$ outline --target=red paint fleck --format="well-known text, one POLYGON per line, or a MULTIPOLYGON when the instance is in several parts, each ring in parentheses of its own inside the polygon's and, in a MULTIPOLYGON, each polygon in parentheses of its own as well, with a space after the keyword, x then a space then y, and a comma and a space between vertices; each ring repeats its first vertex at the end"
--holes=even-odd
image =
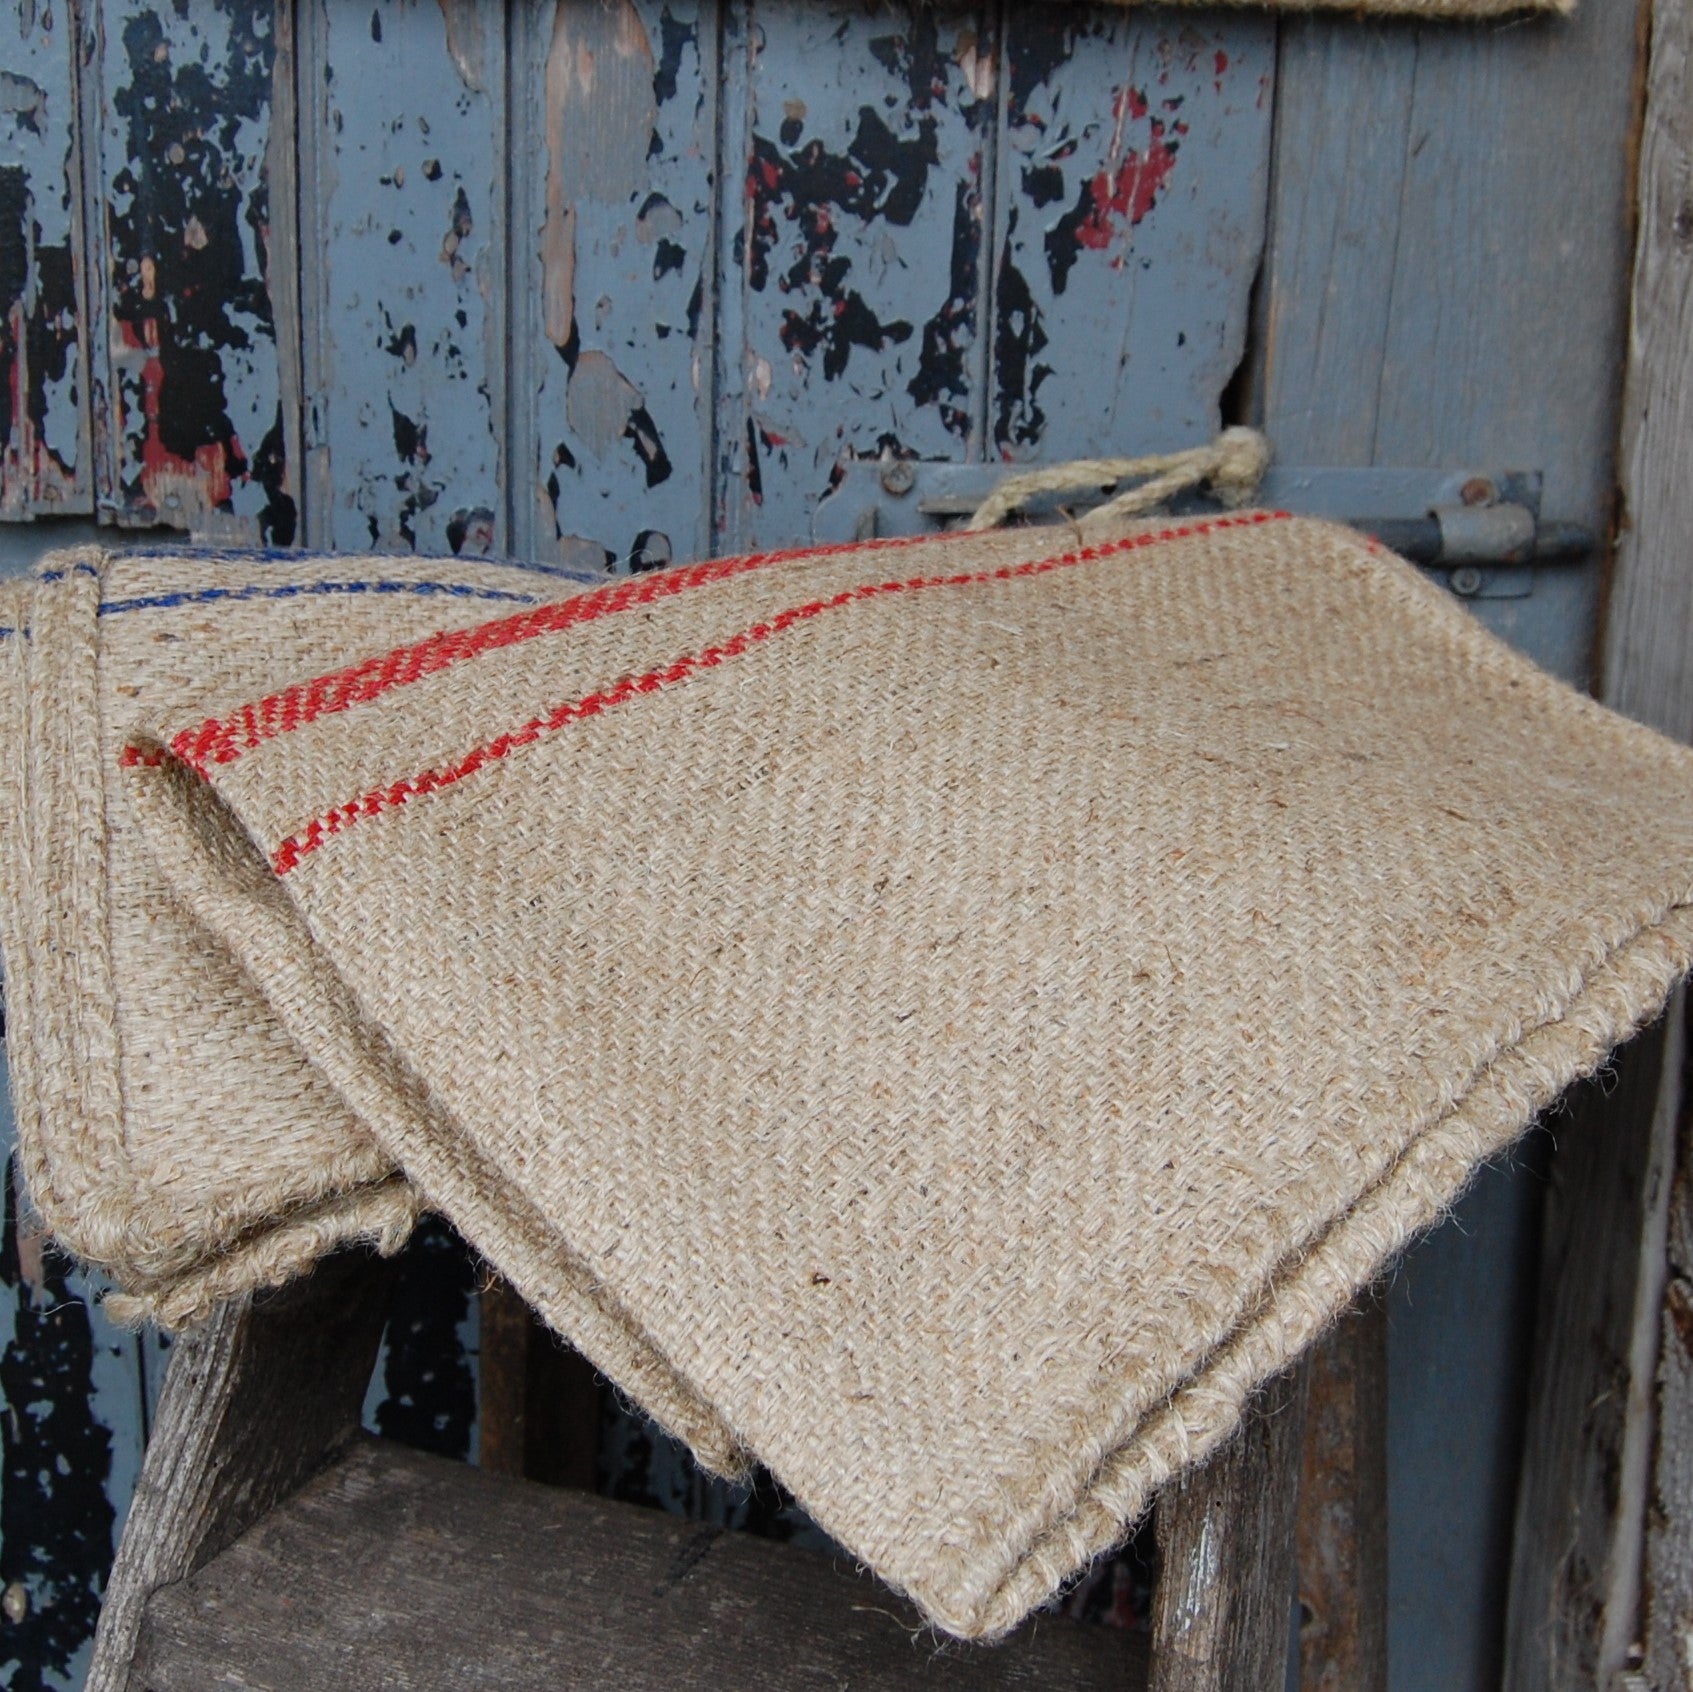
POLYGON ((1114 236, 1114 219, 1126 218, 1131 228, 1139 225, 1154 206, 1175 165, 1176 153, 1164 140, 1164 125, 1155 118, 1150 125, 1151 137, 1144 156, 1131 148, 1117 168, 1099 171, 1089 184, 1090 206, 1076 233, 1079 244, 1093 250, 1104 250, 1114 236))
POLYGON ((1130 86, 1120 91, 1114 96, 1113 105, 1114 116, 1120 121, 1125 115, 1136 120, 1146 117, 1149 109, 1148 101, 1143 91, 1130 86))
POLYGON ((1220 78, 1226 73, 1229 62, 1227 53, 1220 48, 1215 52, 1214 65, 1216 77, 1220 78))
MULTIPOLYGON (((203 507, 220 507, 230 500, 233 489, 229 451, 223 442, 212 441, 197 447, 191 460, 172 452, 163 442, 160 429, 161 399, 164 371, 159 352, 159 332, 156 318, 143 319, 143 334, 138 336, 134 323, 120 320, 119 327, 125 346, 147 354, 140 373, 141 402, 146 431, 141 444, 141 486, 145 499, 154 511, 171 510, 187 514, 203 507)), ((233 453, 240 455, 239 440, 232 437, 233 453)))

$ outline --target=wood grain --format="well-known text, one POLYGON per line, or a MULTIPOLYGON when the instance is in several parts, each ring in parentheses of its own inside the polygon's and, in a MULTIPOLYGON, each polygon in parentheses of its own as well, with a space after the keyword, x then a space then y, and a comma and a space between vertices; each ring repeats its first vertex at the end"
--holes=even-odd
POLYGON ((438 1692, 558 1692, 605 1688, 756 1692, 1038 1688, 1045 1692, 1144 1685, 1136 1642, 1112 1630, 1039 1619, 999 1647, 966 1646, 938 1639, 904 1600, 823 1557, 563 1489, 535 1487, 374 1442, 364 1442, 196 1575, 157 1594, 147 1609, 133 1692, 202 1692, 208 1685, 290 1692, 343 1692, 351 1686, 438 1692))
MULTIPOLYGON (((1622 512, 1603 641, 1604 694, 1609 702, 1683 740, 1693 740, 1693 570, 1687 540, 1693 529, 1693 447, 1693 7, 1685 0, 1660 0, 1654 9, 1639 171, 1639 223, 1621 443, 1622 512)), ((1645 1681, 1661 1692, 1693 1692, 1693 1099, 1684 1064, 1672 1059, 1683 1027, 1671 1026, 1671 1060, 1664 1065, 1655 1128, 1675 1169, 1667 1210, 1656 1392, 1656 1452, 1646 1515, 1642 1633, 1645 1681)))
POLYGON ((1385 1304, 1368 1292, 1313 1352, 1299 1492, 1297 1538, 1300 1692, 1387 1692, 1387 1324, 1385 1304))
POLYGON ((1514 1532, 1505 1685, 1509 1692, 1578 1692, 1605 1684, 1621 1663, 1631 1627, 1645 1476, 1644 1459, 1651 1361, 1634 1355, 1637 1328, 1657 1326, 1656 1265, 1661 1262, 1664 1191, 1668 1181, 1666 1136, 1652 1130, 1666 1048, 1661 1021, 1617 1054, 1605 1077, 1577 1088, 1550 1124, 1558 1144, 1544 1220, 1544 1243, 1523 1470, 1514 1532))
POLYGON ((1238 1434, 1223 1450, 1162 1494, 1156 1510, 1160 1564, 1154 1592, 1151 1692, 1261 1692, 1284 1685, 1290 1641, 1299 1474, 1310 1365, 1303 1362, 1265 1386, 1238 1434))
POLYGON ((107 1589, 85 1692, 123 1692, 144 1606, 151 1592, 204 1564, 279 1499, 289 1495, 355 1433, 385 1312, 386 1265, 350 1250, 323 1262, 311 1275, 272 1294, 230 1300, 176 1341, 125 1531, 107 1589))
POLYGON ((1681 1107, 1674 1148, 1675 1174, 1669 1209, 1657 1379, 1657 1449, 1650 1487, 1644 1551, 1644 1612, 1641 1636, 1646 1682, 1660 1692, 1693 1692, 1693 1090, 1688 1087, 1688 1053, 1693 1047, 1684 1017, 1679 1064, 1666 1066, 1666 1075, 1680 1084, 1673 1090, 1665 1086, 1665 1105, 1672 1100, 1681 1107))
POLYGON ((480 1293, 480 1347, 478 1380, 479 1464, 489 1472, 593 1491, 596 1479, 600 1414, 600 1380, 587 1361, 548 1329, 508 1284, 496 1278, 480 1293))

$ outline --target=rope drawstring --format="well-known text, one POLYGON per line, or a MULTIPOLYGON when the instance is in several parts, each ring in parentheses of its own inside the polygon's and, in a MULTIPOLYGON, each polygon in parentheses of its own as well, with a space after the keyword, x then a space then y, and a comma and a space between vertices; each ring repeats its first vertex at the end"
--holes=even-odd
POLYGON ((1205 446, 1160 455, 1073 460, 1006 478, 981 504, 965 526, 969 532, 993 529, 1043 493, 1079 492, 1109 487, 1137 477, 1143 481, 1081 517, 1077 527, 1092 532, 1150 511, 1181 493, 1207 483, 1223 505, 1234 508, 1250 501, 1270 461, 1270 446, 1264 435, 1250 428, 1230 427, 1205 446))

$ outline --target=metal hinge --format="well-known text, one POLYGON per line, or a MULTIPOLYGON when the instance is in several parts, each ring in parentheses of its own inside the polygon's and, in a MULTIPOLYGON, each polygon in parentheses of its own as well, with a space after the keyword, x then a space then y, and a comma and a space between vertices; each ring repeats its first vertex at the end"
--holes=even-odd
MULTIPOLYGON (((1578 524, 1541 519, 1542 475, 1533 471, 1270 467, 1253 503, 1347 523, 1442 577, 1453 592, 1472 599, 1521 598, 1532 593, 1536 568, 1582 563, 1594 555, 1598 543, 1592 531, 1578 524)), ((825 542, 915 534, 956 524, 972 513, 1003 477, 1034 466, 968 465, 904 459, 851 462, 815 514, 814 539, 825 542)), ((1029 513, 1030 521, 1059 521, 1064 510, 1080 510, 1097 501, 1064 494, 1035 502, 1029 513)), ((1183 496, 1170 508, 1179 514, 1216 509, 1203 497, 1183 496)))

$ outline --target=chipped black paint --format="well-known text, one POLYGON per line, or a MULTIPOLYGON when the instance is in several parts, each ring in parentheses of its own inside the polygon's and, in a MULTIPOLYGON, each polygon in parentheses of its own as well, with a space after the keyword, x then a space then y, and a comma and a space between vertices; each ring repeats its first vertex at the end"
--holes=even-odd
MULTIPOLYGON (((176 60, 160 16, 143 10, 127 18, 121 34, 128 75, 111 100, 125 127, 124 165, 114 177, 108 218, 114 329, 142 364, 140 379, 128 396, 122 498, 132 511, 167 511, 172 483, 194 483, 207 505, 229 510, 232 485, 248 476, 250 464, 229 412, 223 364, 228 352, 254 350, 254 334, 273 344, 275 329, 265 270, 269 193, 263 181, 249 194, 241 186, 243 126, 267 124, 274 51, 271 8, 260 0, 217 0, 230 29, 223 60, 214 66, 205 55, 176 60), (249 273, 241 232, 243 221, 251 232, 260 263, 249 273)), ((292 517, 268 509, 264 521, 277 533, 292 517)))
MULTIPOLYGON (((697 47, 697 29, 694 23, 677 20, 667 6, 660 15, 660 51, 653 81, 656 102, 661 106, 676 97, 683 54, 690 47, 697 47)), ((660 138, 655 130, 654 141, 660 138)))
POLYGON ((924 7, 914 9, 908 31, 874 38, 868 43, 870 54, 891 73, 904 79, 912 110, 927 111, 933 104, 944 103, 950 67, 940 39, 939 21, 933 9, 924 7))
POLYGON ((437 1217, 427 1217, 418 1227, 398 1260, 383 1345, 382 1397, 370 1418, 376 1432, 412 1447, 461 1460, 469 1455, 475 1411, 475 1385, 471 1365, 460 1336, 480 1277, 476 1257, 448 1224, 437 1217))
POLYGON ((656 424, 646 406, 642 404, 634 407, 624 430, 624 438, 630 441, 638 458, 646 468, 646 484, 649 489, 663 483, 673 472, 673 465, 665 449, 656 424))
POLYGON ((268 495, 259 519, 262 539, 267 546, 285 548, 293 545, 297 534, 297 506, 286 488, 287 466, 281 407, 279 402, 275 420, 260 443, 252 462, 252 474, 268 495))
MULTIPOLYGON (((856 134, 845 153, 833 153, 816 137, 802 146, 784 145, 754 134, 747 178, 749 236, 745 257, 750 287, 761 291, 770 284, 770 257, 781 239, 780 222, 796 225, 797 249, 794 261, 776 280, 781 293, 813 295, 803 310, 785 309, 779 336, 789 350, 807 358, 821 347, 823 376, 832 380, 844 374, 854 346, 876 351, 907 340, 914 330, 908 321, 879 319, 858 291, 848 285, 853 261, 837 254, 839 214, 908 227, 922 203, 930 171, 939 164, 934 118, 921 118, 912 134, 897 135, 871 106, 860 107, 856 134)), ((796 133, 792 119, 784 128, 796 133)))
POLYGON ((21 165, 0 166, 0 451, 12 442, 15 425, 13 393, 17 385, 17 367, 23 351, 14 326, 22 317, 29 270, 27 178, 21 165))
POLYGON ((39 1268, 25 1274, 13 1168, 6 1169, 4 1229, 0 1239, 0 1284, 15 1301, 13 1336, 0 1361, 0 1589, 16 1583, 27 1597, 28 1609, 21 1621, 0 1620, 0 1678, 11 1692, 40 1692, 65 1683, 78 1652, 93 1633, 113 1544, 114 1512, 105 1490, 111 1468, 111 1435, 92 1415, 94 1342, 87 1307, 68 1284, 69 1263, 39 1238, 28 1249, 39 1268))
MULTIPOLYGON (((1038 397, 1041 385, 1053 372, 1038 356, 1048 346, 1048 335, 1026 279, 1011 259, 1011 244, 1008 238, 1002 253, 997 284, 994 344, 995 398, 993 438, 1000 450, 1039 442, 1047 419, 1038 397)), ((1017 214, 1014 210, 1009 217, 1009 230, 1016 228, 1017 214)))
MULTIPOLYGON (((14 495, 33 500, 51 489, 68 490, 75 481, 75 467, 48 446, 48 413, 53 385, 64 380, 76 347, 77 335, 74 259, 68 244, 43 244, 40 224, 31 216, 29 184, 22 166, 0 166, 0 478, 18 477, 14 495)), ((3 487, 0 500, 14 496, 13 488, 3 487)))
POLYGON ((936 404, 946 429, 964 439, 970 432, 968 357, 975 333, 980 241, 979 195, 973 183, 960 181, 956 186, 949 289, 946 301, 923 327, 919 366, 907 389, 913 400, 920 405, 936 404))
POLYGON ((688 256, 686 248, 665 236, 656 241, 652 275, 655 282, 659 281, 667 274, 681 271, 685 266, 688 256))
MULTIPOLYGON (((1022 191, 1034 210, 1062 200, 1066 191, 1062 161, 1075 153, 1075 142, 1067 136, 1047 137, 1045 120, 1032 108, 1036 95, 1071 59, 1075 50, 1074 20, 1052 15, 1040 7, 1020 10, 1004 48, 1006 88, 1005 128, 1010 147, 1028 159, 1021 172, 1022 191)), ((1008 213, 996 280, 993 350, 994 383, 992 440, 1001 454, 1040 442, 1047 419, 1037 393, 1052 368, 1038 358, 1049 342, 1042 312, 1026 279, 1012 258, 1011 236, 1017 227, 1018 211, 1014 206, 1008 213)))

